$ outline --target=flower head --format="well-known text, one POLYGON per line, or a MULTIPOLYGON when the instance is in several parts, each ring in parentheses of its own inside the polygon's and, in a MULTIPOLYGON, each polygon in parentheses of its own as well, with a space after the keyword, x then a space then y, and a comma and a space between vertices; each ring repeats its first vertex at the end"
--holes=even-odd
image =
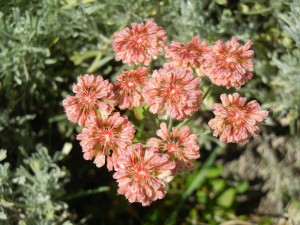
POLYGON ((127 148, 118 159, 118 164, 115 168, 116 172, 113 176, 118 182, 118 193, 124 195, 128 199, 130 203, 139 202, 144 206, 148 205, 152 202, 158 199, 161 199, 165 196, 167 183, 171 181, 173 178, 171 171, 176 165, 170 160, 168 155, 158 153, 149 149, 143 149, 142 144, 136 144, 127 148))
POLYGON ((84 159, 88 160, 92 160, 94 157, 94 162, 97 167, 101 167, 105 164, 105 160, 107 160, 107 167, 110 171, 114 168, 117 163, 118 157, 121 151, 131 144, 133 139, 135 130, 132 124, 127 118, 126 116, 120 116, 120 113, 117 112, 107 118, 103 118, 95 117, 89 119, 86 123, 86 128, 83 128, 82 133, 77 136, 77 140, 80 140, 80 144, 83 150, 84 155, 84 159))
POLYGON ((222 94, 220 98, 221 98, 222 104, 216 102, 213 106, 215 118, 209 121, 209 125, 214 131, 213 136, 220 136, 220 140, 223 142, 242 143, 246 143, 252 136, 256 137, 260 131, 260 126, 268 115, 268 111, 260 109, 260 106, 255 100, 251 101, 245 105, 246 99, 241 97, 238 93, 235 93, 231 95, 222 94))
POLYGON ((97 76, 85 74, 87 75, 77 77, 77 84, 73 84, 73 91, 75 94, 75 96, 67 96, 63 101, 63 105, 65 109, 66 114, 68 118, 71 122, 77 123, 81 126, 85 124, 86 120, 90 117, 96 116, 98 110, 104 117, 110 114, 114 110, 114 106, 116 103, 113 92, 113 87, 108 80, 103 80, 102 76, 97 76))
POLYGON ((198 68, 202 66, 204 62, 204 54, 206 54, 211 49, 208 47, 208 43, 209 42, 205 41, 200 42, 200 38, 201 37, 197 36, 193 38, 191 42, 188 42, 184 44, 174 41, 168 46, 165 47, 165 57, 167 58, 171 58, 172 62, 177 66, 180 66, 188 68, 198 68))
POLYGON ((118 32, 114 33, 113 47, 116 54, 116 60, 121 60, 125 63, 130 65, 139 64, 149 65, 152 57, 157 57, 164 47, 167 39, 166 33, 164 29, 160 27, 155 23, 153 19, 148 19, 145 24, 141 23, 140 24, 134 23, 131 24, 131 28, 128 27, 118 32))
POLYGON ((126 71, 122 73, 118 76, 117 80, 114 84, 114 87, 116 98, 117 99, 119 104, 119 108, 123 109, 127 108, 131 109, 136 107, 141 106, 144 101, 142 94, 142 89, 145 85, 148 79, 148 69, 145 67, 140 67, 135 70, 130 71, 126 71))
POLYGON ((243 85, 252 78, 253 64, 253 58, 254 52, 253 50, 249 50, 252 44, 249 40, 245 45, 241 45, 238 41, 237 37, 232 37, 232 39, 224 44, 221 40, 216 41, 215 45, 211 49, 210 53, 206 57, 205 65, 207 74, 213 83, 219 86, 224 86, 227 88, 235 87, 239 87, 243 85))
POLYGON ((200 157, 199 149, 201 144, 197 140, 197 136, 190 131, 189 127, 185 126, 179 129, 173 126, 171 133, 168 129, 166 123, 162 123, 159 130, 157 131, 157 135, 161 138, 151 138, 147 140, 147 146, 150 146, 158 150, 159 153, 164 153, 169 155, 172 160, 177 164, 174 170, 174 174, 178 174, 184 172, 189 172, 195 167, 192 161, 200 157))
POLYGON ((169 64, 165 64, 163 68, 154 71, 152 78, 148 82, 144 90, 144 94, 146 103, 150 105, 150 111, 155 114, 157 114, 162 118, 166 118, 168 115, 179 120, 183 120, 194 113, 200 109, 202 95, 200 91, 200 78, 194 78, 193 74, 190 70, 183 68, 177 68, 169 64))

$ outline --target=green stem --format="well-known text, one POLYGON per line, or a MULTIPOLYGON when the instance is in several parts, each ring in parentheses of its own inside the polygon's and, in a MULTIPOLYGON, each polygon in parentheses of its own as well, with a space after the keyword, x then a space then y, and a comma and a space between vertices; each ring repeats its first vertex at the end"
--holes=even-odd
POLYGON ((152 134, 148 132, 143 129, 140 128, 136 126, 135 128, 140 132, 147 136, 148 137, 152 137, 153 135, 152 134))
POLYGON ((183 121, 176 126, 178 128, 180 128, 185 125, 191 121, 196 117, 196 113, 195 113, 187 119, 183 121))
POLYGON ((202 98, 202 101, 204 101, 207 96, 208 96, 212 89, 213 85, 214 84, 211 84, 205 93, 202 98))
MULTIPOLYGON (((146 119, 147 117, 147 122, 151 129, 151 134, 152 132, 155 136, 156 128, 156 120, 155 120, 156 118, 147 110, 143 107, 141 108, 143 109, 146 119), (154 124, 153 122, 154 120, 154 124)), ((151 136, 153 136, 152 134, 151 136)))
POLYGON ((198 134, 197 135, 197 136, 201 136, 206 135, 211 133, 211 130, 205 132, 204 133, 198 134))
POLYGON ((64 198, 64 200, 71 200, 82 197, 86 196, 100 193, 105 192, 111 189, 109 188, 111 187, 106 186, 103 186, 93 189, 86 190, 80 191, 74 194, 72 194, 64 198))
POLYGON ((173 123, 173 118, 170 117, 169 119, 168 128, 170 131, 172 129, 173 123))
POLYGON ((202 185, 206 178, 210 168, 213 164, 215 161, 218 154, 222 149, 222 146, 217 146, 213 151, 207 159, 203 165, 203 166, 196 176, 193 180, 193 181, 182 195, 180 200, 176 207, 171 214, 171 215, 167 221, 166 221, 165 225, 171 225, 176 224, 178 213, 183 204, 188 197, 197 189, 202 185))
POLYGON ((134 127, 140 131, 141 132, 137 134, 136 137, 138 140, 140 138, 144 130, 144 126, 145 128, 144 124, 140 124, 142 125, 139 127, 134 127))

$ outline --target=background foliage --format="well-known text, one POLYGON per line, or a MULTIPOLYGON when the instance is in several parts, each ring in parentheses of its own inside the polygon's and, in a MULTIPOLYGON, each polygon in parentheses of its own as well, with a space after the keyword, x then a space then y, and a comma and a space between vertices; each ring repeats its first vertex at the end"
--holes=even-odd
MULTIPOLYGON (((0 149, 0 220, 5 224, 168 224, 262 224, 300 224, 300 151, 299 135, 300 69, 300 4, 298 0, 261 1, 247 0, 201 0, 152 0, 42 0, 0 1, 0 149), (197 34, 213 43, 218 39, 226 40, 235 34, 241 41, 252 40, 255 53, 255 78, 238 91, 250 98, 258 99, 271 113, 260 137, 245 145, 222 145, 216 139, 206 135, 200 136, 201 145, 201 157, 194 172, 177 178, 172 184, 166 199, 156 202, 151 206, 143 208, 137 204, 128 204, 122 196, 116 196, 116 184, 112 181, 111 176, 105 169, 98 169, 91 163, 83 160, 81 150, 74 137, 80 130, 66 120, 60 101, 70 92, 72 84, 78 75, 88 73, 101 74, 112 81, 125 67, 115 60, 111 44, 113 33, 127 26, 132 22, 141 22, 153 17, 156 22, 167 30, 169 40, 187 41, 197 34)), ((218 99, 220 93, 228 90, 215 89, 205 101, 204 106, 190 125, 195 133, 205 133, 208 128, 207 122, 212 115, 210 105, 218 99)), ((204 79, 203 89, 207 89, 207 83, 204 79)))

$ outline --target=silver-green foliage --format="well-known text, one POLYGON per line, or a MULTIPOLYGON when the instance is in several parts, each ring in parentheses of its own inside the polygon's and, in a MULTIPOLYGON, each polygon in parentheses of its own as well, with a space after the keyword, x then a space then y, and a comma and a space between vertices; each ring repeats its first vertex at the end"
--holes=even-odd
POLYGON ((279 16, 281 24, 283 29, 286 33, 286 35, 293 39, 295 44, 292 44, 290 48, 286 49, 286 50, 282 56, 273 57, 272 63, 278 68, 278 72, 277 76, 273 78, 271 84, 275 93, 276 99, 274 106, 275 111, 280 114, 281 123, 284 125, 289 125, 291 133, 295 135, 300 126, 299 122, 300 114, 299 102, 300 102, 300 38, 300 24, 299 20, 300 14, 300 1, 294 0, 290 6, 290 13, 287 15, 280 14, 279 16), (276 102, 280 102, 282 104, 276 104, 276 102))
POLYGON ((300 93, 300 49, 294 49, 294 50, 286 54, 279 58, 274 58, 273 63, 278 67, 279 71, 276 77, 274 77, 271 83, 276 97, 273 103, 273 109, 279 116, 281 124, 285 126, 288 125, 292 134, 296 134, 298 127, 297 122, 299 119, 300 115, 299 111, 300 93), (276 103, 281 102, 281 105, 276 103))
POLYGON ((298 48, 300 48, 300 36, 299 38, 300 30, 300 23, 299 19, 300 15, 300 1, 296 0, 292 0, 292 1, 290 4, 290 11, 289 15, 285 14, 280 14, 279 16, 281 25, 285 31, 295 42, 298 48))
MULTIPOLYGON (((32 120, 38 120, 40 116, 52 112, 51 118, 62 113, 61 101, 70 90, 70 86, 80 74, 91 73, 106 75, 117 70, 118 66, 112 66, 114 55, 111 43, 113 33, 136 21, 141 22, 150 17, 160 15, 160 4, 167 1, 152 0, 150 5, 149 1, 89 0, 45 0, 41 1, 27 0, 0 1, 0 99, 1 103, 0 110, 0 133, 12 133, 10 140, 2 139, 3 135, 0 135, 0 139, 6 146, 10 146, 10 142, 17 144, 25 143, 19 137, 27 137, 26 142, 34 142, 34 137, 38 135, 33 131, 32 120), (20 125, 16 124, 19 119, 31 117, 20 125), (13 135, 17 126, 21 135, 13 135)), ((45 131, 44 126, 40 131, 42 136, 45 131)), ((43 119, 48 130, 50 125, 43 119)), ((65 122, 65 117, 58 122, 65 122)), ((27 143, 23 145, 30 147, 27 143)))
POLYGON ((270 83, 271 91, 268 95, 274 97, 269 100, 268 104, 271 108, 272 112, 282 127, 289 127, 289 132, 281 133, 281 137, 273 133, 269 134, 265 134, 267 140, 260 145, 265 147, 264 152, 270 154, 275 161, 271 160, 269 156, 265 159, 266 167, 260 172, 267 181, 266 184, 270 190, 286 202, 292 201, 294 199, 299 199, 300 195, 299 187, 300 183, 300 178, 295 171, 299 170, 299 165, 300 159, 299 148, 300 144, 299 139, 299 128, 300 110, 299 106, 300 98, 300 41, 300 24, 298 19, 300 15, 300 5, 298 0, 293 0, 290 5, 290 12, 287 14, 278 14, 279 21, 282 27, 286 38, 290 38, 291 42, 287 47, 281 50, 283 54, 273 54, 272 60, 272 64, 277 67, 278 71, 276 75, 272 78, 270 83))
MULTIPOLYGON (((107 63, 113 56, 111 41, 112 36, 115 31, 121 29, 134 21, 141 21, 158 13, 158 6, 159 1, 153 1, 153 4, 148 4, 143 1, 118 1, 114 0, 110 1, 79 1, 71 0, 61 1, 53 0, 37 1, 21 0, 19 1, 9 1, 2 3, 0 10, 0 80, 3 87, 9 86, 14 87, 23 87, 23 91, 30 91, 26 94, 40 94, 44 92, 43 87, 50 89, 54 87, 56 82, 62 81, 61 79, 65 74, 63 73, 59 74, 53 73, 53 68, 63 67, 61 64, 70 59, 76 64, 82 63, 84 60, 98 56, 96 64, 103 56, 111 56, 105 62, 107 63), (85 53, 81 59, 72 57, 76 53, 85 53)), ((86 68, 90 65, 80 64, 81 67, 86 68)))
POLYGON ((19 166, 16 170, 11 170, 11 165, 7 162, 3 162, 6 156, 6 150, 0 150, 0 161, 2 161, 0 165, 0 224, 18 224, 26 225, 43 224, 47 225, 54 224, 60 224, 67 223, 69 215, 67 211, 67 205, 63 202, 55 199, 62 195, 63 189, 62 189, 66 176, 66 172, 58 166, 56 161, 63 157, 62 153, 56 153, 53 158, 49 156, 48 151, 44 146, 38 144, 36 147, 36 151, 29 157, 23 160, 23 164, 19 166))
MULTIPOLYGON (((111 42, 112 36, 114 32, 121 29, 134 21, 141 21, 158 13, 158 1, 153 1, 153 5, 143 1, 91 0, 45 0, 41 1, 33 0, 14 0, 10 1, 0 1, 0 129, 0 143, 6 148, 24 146, 31 148, 37 138, 48 136, 50 141, 51 133, 57 133, 57 130, 51 130, 57 123, 59 127, 65 126, 65 117, 50 123, 51 118, 58 116, 63 113, 61 102, 78 75, 85 73, 94 73, 104 75, 109 74, 114 69, 110 64, 114 57, 111 42), (37 130, 35 121, 43 121, 37 130), (104 70, 98 71, 103 66, 108 67, 104 70)), ((69 132, 63 130, 61 135, 68 136, 69 132)), ((72 128, 67 127, 66 130, 71 130, 72 128)))

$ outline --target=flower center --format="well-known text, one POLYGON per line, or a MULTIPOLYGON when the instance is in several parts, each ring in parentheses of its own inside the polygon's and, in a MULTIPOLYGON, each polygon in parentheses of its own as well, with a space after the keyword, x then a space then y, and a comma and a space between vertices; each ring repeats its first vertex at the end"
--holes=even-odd
POLYGON ((133 39, 136 46, 136 47, 141 48, 143 48, 145 46, 146 40, 145 36, 141 35, 138 35, 133 38, 135 39, 133 39))
POLYGON ((171 96, 173 96, 178 95, 179 91, 175 86, 171 85, 170 85, 167 90, 166 92, 171 96))
POLYGON ((229 116, 228 119, 230 123, 236 126, 238 126, 244 123, 245 115, 245 111, 242 109, 238 107, 232 107, 234 108, 229 108, 228 111, 227 110, 229 116))
POLYGON ((104 130, 106 131, 101 132, 100 136, 100 140, 103 142, 108 143, 108 142, 112 142, 114 137, 113 132, 109 130, 104 130))
POLYGON ((244 114, 243 111, 237 111, 234 116, 234 117, 236 120, 240 120, 244 118, 244 114))
POLYGON ((127 84, 127 88, 130 89, 134 89, 135 87, 135 83, 132 81, 128 81, 127 84))
POLYGON ((235 57, 231 56, 227 56, 229 57, 226 57, 226 62, 228 63, 232 63, 236 62, 236 61, 235 57))
POLYGON ((143 39, 141 36, 137 36, 136 41, 138 44, 142 43, 143 39))
POLYGON ((134 172, 134 176, 139 179, 144 179, 148 178, 150 173, 148 168, 147 168, 143 166, 140 166, 136 168, 134 172))
POLYGON ((85 104, 89 105, 93 103, 94 101, 94 96, 92 94, 88 93, 89 94, 85 94, 82 99, 85 104))
POLYGON ((230 68, 232 70, 234 70, 235 69, 237 64, 237 60, 236 57, 235 57, 231 55, 227 56, 225 59, 225 63, 229 69, 230 68))
POLYGON ((176 153, 178 150, 178 145, 172 142, 173 143, 171 143, 167 145, 167 149, 168 153, 176 153))
POLYGON ((171 96, 172 95, 176 93, 176 90, 172 89, 170 92, 171 96))

